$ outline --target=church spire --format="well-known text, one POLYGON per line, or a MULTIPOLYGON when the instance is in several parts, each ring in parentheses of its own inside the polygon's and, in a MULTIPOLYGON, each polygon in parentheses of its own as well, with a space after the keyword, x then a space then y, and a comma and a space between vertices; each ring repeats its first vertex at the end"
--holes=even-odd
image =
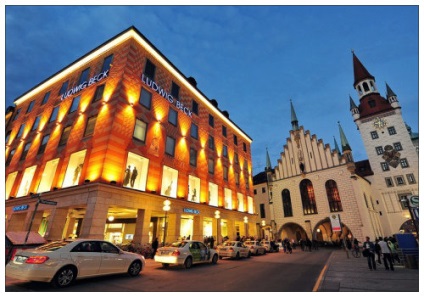
POLYGON ((353 58, 354 78, 354 82, 353 86, 357 91, 360 98, 361 98, 368 94, 373 93, 378 93, 377 88, 375 84, 375 80, 374 76, 372 76, 357 57, 353 51, 352 50, 353 58))
POLYGON ((395 108, 400 106, 397 97, 397 95, 395 94, 387 83, 386 81, 386 97, 388 101, 394 109, 395 108))
POLYGON ((350 110, 352 115, 354 119, 355 120, 359 118, 360 116, 359 110, 357 106, 350 95, 349 94, 350 104, 350 110))
POLYGON ((266 164, 265 171, 270 171, 271 169, 271 163, 267 147, 266 149, 266 164))
POLYGON ((291 98, 290 100, 291 112, 291 119, 292 129, 295 130, 299 130, 298 122, 297 118, 292 102, 291 98))
POLYGON ((341 155, 339 147, 335 137, 333 135, 334 141, 335 149, 340 157, 340 155, 341 155))
POLYGON ((342 152, 345 153, 345 151, 351 151, 351 149, 346 137, 342 128, 340 124, 340 122, 338 122, 339 129, 341 141, 342 148, 342 152))

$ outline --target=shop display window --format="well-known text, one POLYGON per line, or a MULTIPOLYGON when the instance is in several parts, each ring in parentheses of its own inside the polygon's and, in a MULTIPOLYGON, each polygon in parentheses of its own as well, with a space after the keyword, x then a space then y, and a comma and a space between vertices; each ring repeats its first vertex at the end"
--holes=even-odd
POLYGON ((55 159, 54 159, 47 162, 42 175, 40 183, 38 187, 37 193, 40 193, 50 191, 54 177, 55 177, 56 170, 59 162, 59 158, 55 159))
POLYGON ((77 185, 79 184, 80 177, 84 162, 84 161, 86 154, 86 150, 82 150, 71 155, 68 165, 64 180, 62 186, 64 188, 77 185))
POLYGON ((15 171, 17 172, 13 172, 8 175, 6 180, 5 189, 6 200, 8 200, 10 196, 10 193, 11 191, 17 176, 17 173, 19 172, 15 171))
POLYGON ((176 198, 177 196, 178 171, 174 169, 167 166, 163 166, 162 183, 161 191, 161 195, 167 196, 169 197, 176 198))
POLYGON ((124 187, 133 188, 138 190, 145 191, 146 187, 147 176, 149 161, 149 159, 143 157, 133 153, 129 152, 125 172, 124 171, 123 185, 124 187))
POLYGON ((188 201, 199 203, 200 201, 200 179, 196 177, 189 175, 188 188, 188 201))
POLYGON ((244 211, 243 194, 241 193, 237 193, 237 210, 240 211, 244 211))
POLYGON ((20 197, 28 195, 32 180, 37 166, 33 166, 25 169, 24 173, 17 195, 17 197, 20 197))
POLYGON ((181 217, 181 221, 180 232, 181 237, 190 238, 192 238, 193 232, 193 221, 192 217, 181 217))
POLYGON ((249 196, 247 198, 247 203, 248 203, 247 207, 248 209, 248 213, 253 214, 254 212, 253 202, 253 198, 249 196))
POLYGON ((209 191, 208 204, 212 206, 218 206, 218 187, 216 184, 209 182, 209 191))
POLYGON ((226 188, 225 187, 224 192, 225 208, 228 209, 232 209, 232 191, 230 189, 226 188))
POLYGON ((204 220, 203 223, 203 232, 204 236, 210 237, 208 236, 213 236, 213 228, 212 221, 210 220, 204 220))

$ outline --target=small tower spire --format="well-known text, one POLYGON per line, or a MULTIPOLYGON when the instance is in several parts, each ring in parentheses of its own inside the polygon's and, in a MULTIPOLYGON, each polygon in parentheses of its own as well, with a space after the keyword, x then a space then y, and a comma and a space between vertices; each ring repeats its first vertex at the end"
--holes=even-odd
POLYGON ((297 118, 292 102, 291 98, 290 100, 291 112, 291 119, 292 129, 295 130, 299 130, 298 122, 297 118))
POLYGON ((267 147, 266 150, 266 164, 265 171, 271 171, 271 163, 267 147))
POLYGON ((386 81, 386 97, 388 101, 394 109, 395 108, 400 107, 397 97, 397 95, 395 94, 387 83, 386 81))
POLYGON ((341 155, 340 150, 337 142, 335 137, 333 135, 334 141, 335 149, 337 152, 340 157, 341 155))
POLYGON ((374 76, 372 76, 357 57, 353 51, 352 50, 353 58, 354 78, 354 82, 353 86, 357 91, 360 98, 361 98, 366 95, 372 93, 378 93, 377 88, 375 84, 375 80, 374 76))
POLYGON ((345 153, 345 151, 351 151, 351 149, 346 137, 342 128, 340 124, 340 122, 338 122, 339 129, 341 141, 342 149, 343 153, 345 153))
POLYGON ((347 168, 350 172, 352 174, 356 173, 355 172, 355 165, 352 154, 350 145, 349 144, 343 130, 339 121, 338 122, 339 130, 340 134, 342 150, 342 156, 344 156, 346 160, 347 164, 347 168))
POLYGON ((350 95, 349 94, 350 104, 350 110, 352 115, 354 119, 355 120, 359 118, 360 116, 359 110, 357 106, 350 95))

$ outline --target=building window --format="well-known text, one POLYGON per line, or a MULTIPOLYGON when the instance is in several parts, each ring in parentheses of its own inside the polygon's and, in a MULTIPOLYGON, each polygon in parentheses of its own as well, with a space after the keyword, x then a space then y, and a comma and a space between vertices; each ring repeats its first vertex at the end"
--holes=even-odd
POLYGON ((255 194, 253 195, 257 195, 257 189, 254 189, 253 193, 255 194))
POLYGON ((409 184, 416 184, 416 180, 415 179, 414 174, 406 174, 406 178, 407 178, 409 184))
POLYGON ((81 73, 78 84, 79 85, 83 83, 88 80, 88 78, 90 71, 90 67, 87 68, 81 72, 81 73))
POLYGON ((372 131, 370 132, 371 134, 371 138, 374 139, 378 139, 379 137, 377 132, 376 131, 372 131))
POLYGON ((146 59, 146 63, 144 71, 144 75, 148 77, 149 78, 154 81, 155 73, 156 66, 148 59, 146 59))
POLYGON ((264 204, 260 204, 260 216, 261 218, 265 218, 266 217, 265 210, 265 206, 264 204))
POLYGON ((395 127, 391 126, 392 127, 388 127, 389 136, 390 135, 395 135, 396 133, 396 131, 395 127))
POLYGON ((50 95, 50 91, 45 94, 41 103, 41 105, 43 105, 48 102, 48 100, 50 95))
POLYGON ((398 195, 399 199, 399 203, 401 204, 401 208, 404 210, 407 210, 408 208, 407 204, 406 202, 402 202, 408 200, 408 195, 411 195, 409 194, 400 194, 398 195))
POLYGON ((235 153, 234 156, 234 163, 238 165, 239 163, 239 158, 237 153, 235 153))
POLYGON ((304 215, 317 214, 316 202, 315 199, 314 188, 311 181, 309 179, 305 179, 300 182, 299 188, 300 186, 301 200, 302 198, 303 211, 304 215))
POLYGON ((134 138, 143 142, 145 142, 146 138, 147 128, 147 123, 143 122, 142 120, 136 119, 135 127, 134 129, 133 136, 134 138))
POLYGON ((226 181, 228 181, 228 167, 224 165, 223 168, 223 179, 226 181))
MULTIPOLYGON (((371 108, 373 108, 377 105, 376 104, 375 100, 371 99, 373 100, 369 100, 368 103, 371 108)), ((365 89, 365 91, 368 91, 368 86, 366 84, 363 86, 367 87, 365 89)))
POLYGON ((62 85, 60 90, 59 92, 59 96, 63 95, 67 90, 69 81, 65 81, 62 85))
POLYGON ((389 171, 389 166, 387 162, 381 162, 380 165, 381 163, 381 167, 383 171, 389 171))
POLYGON ((222 126, 222 133, 223 137, 227 137, 227 128, 224 126, 222 126))
POLYGON ((193 176, 189 175, 188 182, 188 201, 194 202, 196 203, 200 203, 200 178, 193 176))
POLYGON ((403 176, 395 176, 395 180, 397 185, 400 186, 404 185, 405 184, 403 176))
POLYGON ((193 148, 190 148, 190 165, 194 167, 197 167, 197 150, 193 148))
POLYGON ((104 90, 105 86, 105 84, 104 84, 97 86, 97 87, 94 94, 92 102, 95 102, 101 100, 103 97, 104 90))
POLYGON ((262 193, 266 193, 266 188, 264 187, 262 187, 261 190, 262 193))
POLYGON ((247 147, 245 143, 243 143, 243 151, 246 152, 247 151, 247 147))
POLYGON ((197 139, 198 139, 198 126, 196 124, 192 123, 191 122, 190 134, 192 138, 197 139))
POLYGON ((382 146, 380 146, 376 147, 376 149, 377 155, 381 155, 385 152, 384 151, 382 146))
POLYGON ((228 149, 227 145, 223 145, 223 157, 228 158, 228 149))
POLYGON ((20 160, 24 160, 26 157, 28 153, 29 149, 31 145, 31 143, 26 143, 24 147, 23 152, 22 152, 20 160))
POLYGON ((74 153, 70 155, 69 162, 68 162, 66 171, 64 179, 62 184, 62 188, 78 185, 81 178, 82 173, 84 165, 85 156, 86 154, 86 150, 82 150, 74 153))
POLYGON ((214 160, 211 158, 209 158, 208 161, 208 171, 210 174, 214 174, 214 160))
POLYGON ((63 129, 61 137, 59 142, 59 146, 65 145, 67 142, 68 141, 72 126, 68 126, 63 129))
POLYGON ((329 203, 330 211, 333 212, 343 211, 341 201, 336 182, 333 180, 328 180, 325 184, 327 194, 327 198, 329 203))
POLYGON ((89 118, 88 118, 85 131, 84 133, 84 137, 92 135, 94 132, 95 125, 96 123, 97 115, 89 118))
POLYGON ((49 139, 50 135, 46 135, 42 138, 42 142, 41 143, 38 151, 37 154, 41 154, 44 153, 45 150, 49 139))
POLYGON ((166 146, 165 150, 166 154, 171 155, 169 156, 174 156, 175 152, 175 139, 169 136, 167 136, 166 141, 166 146))
POLYGON ((145 107, 149 110, 151 109, 151 107, 152 93, 151 93, 144 88, 142 88, 141 91, 139 101, 141 105, 145 107))
POLYGON ((402 158, 404 159, 400 159, 400 163, 402 168, 406 168, 410 166, 409 165, 408 162, 406 158, 402 158))
POLYGON ((78 108, 80 101, 81 95, 78 96, 73 98, 72 104, 70 109, 69 112, 70 113, 75 112, 78 108))
POLYGON ((146 183, 148 174, 148 169, 149 159, 143 157, 139 155, 129 152, 124 173, 123 182, 123 186, 126 187, 135 189, 145 191, 146 187, 146 183))
POLYGON ((199 111, 198 108, 198 103, 194 100, 192 100, 192 112, 196 114, 197 116, 199 111))
POLYGON ((233 141, 236 146, 238 145, 238 140, 236 135, 233 135, 233 141))
POLYGON ((282 192, 282 201, 283 205, 284 217, 292 217, 293 215, 291 200, 290 192, 288 189, 284 189, 282 192))
POLYGON ((31 131, 33 131, 37 129, 39 125, 41 117, 41 115, 40 115, 36 117, 33 124, 31 131))
POLYGON ((19 138, 22 136, 25 128, 25 122, 23 125, 22 123, 16 137, 19 138))
POLYGON ((49 120, 49 123, 52 122, 56 121, 58 115, 59 107, 60 106, 55 106, 53 110, 49 120))
POLYGON ((208 142, 208 147, 212 150, 214 150, 215 149, 214 138, 213 136, 209 135, 208 142))
POLYGON ((389 187, 393 187, 394 185, 391 177, 387 177, 385 178, 386 186, 389 187))
POLYGON ((35 100, 31 101, 26 112, 27 113, 31 112, 34 106, 35 102, 35 100))
POLYGON ((234 173, 235 177, 235 182, 237 186, 240 184, 240 176, 238 172, 236 172, 234 173))
POLYGON ((113 58, 113 54, 112 54, 108 56, 104 59, 104 61, 102 67, 101 72, 104 72, 110 69, 112 62, 113 58))
POLYGON ((21 108, 19 108, 16 112, 14 116, 12 121, 14 121, 19 117, 21 110, 21 108))
POLYGON ((214 117, 213 116, 209 114, 209 126, 214 127, 214 117))
POLYGON ((396 151, 400 151, 404 149, 403 148, 400 142, 397 142, 393 144, 393 146, 396 151))
POLYGON ((175 82, 172 82, 171 91, 171 95, 172 97, 177 99, 179 98, 179 94, 180 88, 175 82))
POLYGON ((9 165, 16 151, 15 149, 12 149, 9 154, 5 164, 7 166, 9 165))
POLYGON ((177 124, 178 116, 177 111, 173 110, 175 109, 169 108, 168 118, 168 122, 175 126, 177 126, 177 124))

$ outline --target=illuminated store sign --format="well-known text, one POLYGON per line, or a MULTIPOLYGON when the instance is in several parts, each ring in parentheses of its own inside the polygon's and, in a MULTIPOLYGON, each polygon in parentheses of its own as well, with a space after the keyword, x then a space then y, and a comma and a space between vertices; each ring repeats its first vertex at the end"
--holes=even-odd
POLYGON ((13 211, 20 211, 27 210, 29 207, 29 205, 21 205, 13 207, 13 211))
POLYGON ((192 111, 181 102, 175 99, 174 99, 172 95, 167 93, 164 89, 155 83, 154 81, 147 77, 143 74, 142 77, 142 81, 153 90, 163 97, 164 98, 171 104, 175 105, 177 109, 179 109, 187 115, 191 117, 192 117, 192 111))
POLYGON ((63 94, 62 93, 61 100, 63 100, 69 96, 77 93, 89 86, 91 86, 91 85, 99 82, 104 79, 108 76, 109 70, 104 71, 96 75, 89 79, 90 80, 85 81, 79 85, 72 88, 63 94))
POLYGON ((200 212, 199 210, 188 208, 183 208, 183 212, 188 213, 195 214, 199 214, 200 212))

